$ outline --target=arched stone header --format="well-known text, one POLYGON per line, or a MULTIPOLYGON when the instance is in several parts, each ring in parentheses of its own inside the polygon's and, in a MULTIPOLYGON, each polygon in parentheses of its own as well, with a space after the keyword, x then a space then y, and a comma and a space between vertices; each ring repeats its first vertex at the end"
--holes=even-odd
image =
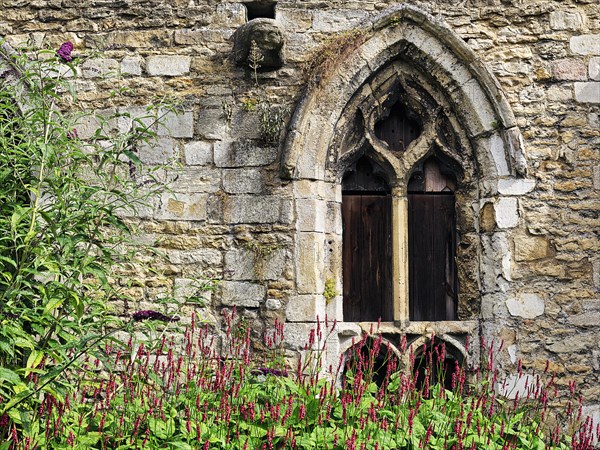
POLYGON ((473 148, 479 164, 489 178, 508 177, 525 174, 527 169, 523 140, 510 107, 495 77, 461 38, 441 21, 413 6, 401 5, 387 11, 361 30, 366 39, 348 58, 337 65, 337 70, 319 85, 309 90, 299 103, 292 118, 284 146, 281 169, 283 178, 333 181, 326 171, 331 151, 335 155, 335 134, 345 110, 355 94, 369 84, 371 77, 399 61, 409 65, 447 97, 447 101, 473 148))

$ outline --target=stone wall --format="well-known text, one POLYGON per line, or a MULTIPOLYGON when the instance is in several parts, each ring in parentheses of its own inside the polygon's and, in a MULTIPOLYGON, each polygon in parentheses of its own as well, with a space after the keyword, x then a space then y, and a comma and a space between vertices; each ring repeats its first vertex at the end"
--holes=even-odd
MULTIPOLYGON (((327 301, 323 295, 326 279, 334 279, 338 292, 341 284, 339 253, 341 230, 338 214, 340 187, 327 176, 326 167, 313 167, 324 173, 303 181, 282 172, 295 128, 282 126, 279 142, 273 142, 273 130, 289 119, 307 97, 305 68, 332 42, 373 23, 400 3, 388 1, 277 1, 274 24, 282 30, 285 42, 280 68, 256 69, 234 63, 233 34, 247 22, 244 2, 128 0, 79 1, 63 0, 13 0, 0 17, 0 34, 15 48, 30 38, 55 46, 72 40, 77 54, 97 53, 83 62, 75 86, 89 110, 141 112, 158 95, 176 96, 183 102, 184 114, 168 114, 157 143, 140 148, 140 159, 147 165, 167 165, 161 174, 172 186, 134 219, 144 232, 139 239, 165 252, 167 262, 146 261, 152 270, 140 269, 127 293, 138 302, 117 306, 124 314, 135 307, 150 308, 161 295, 181 298, 195 289, 196 280, 211 277, 221 280, 202 313, 211 321, 218 321, 219 310, 236 305, 257 338, 276 318, 288 321, 289 349, 299 348, 316 315, 341 318, 341 297, 327 301), (125 96, 110 97, 115 85, 127 91, 125 96)), ((600 227, 600 12, 596 0, 537 1, 503 0, 409 2, 456 35, 496 79, 523 138, 527 173, 522 168, 503 178, 494 179, 492 188, 483 182, 485 168, 473 169, 480 181, 477 201, 470 205, 480 240, 476 256, 480 268, 471 281, 480 288, 480 317, 473 330, 505 341, 505 350, 499 357, 504 369, 513 371, 519 358, 526 368, 543 369, 549 359, 563 386, 575 379, 591 412, 600 410, 600 265, 598 231, 600 227)), ((360 330, 353 324, 347 324, 333 348, 341 349, 349 336, 360 330)), ((330 55, 334 70, 353 55, 330 55)), ((89 136, 95 125, 87 122, 78 128, 81 137, 89 136)), ((313 91, 312 110, 325 109, 313 91)), ((336 123, 315 123, 314 127, 335 127, 336 123)), ((182 315, 189 314, 191 306, 183 306, 182 315)))

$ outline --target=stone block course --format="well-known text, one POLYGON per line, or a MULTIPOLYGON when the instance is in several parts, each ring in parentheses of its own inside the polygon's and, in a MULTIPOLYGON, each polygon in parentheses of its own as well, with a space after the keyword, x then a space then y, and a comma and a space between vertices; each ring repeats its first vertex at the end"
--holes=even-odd
POLYGON ((570 48, 573 53, 580 55, 600 55, 600 34, 588 34, 584 35, 575 36, 570 39, 570 48))
POLYGON ((181 112, 165 111, 163 110, 159 112, 159 118, 160 122, 157 131, 158 134, 178 138, 189 138, 193 137, 194 131, 194 126, 193 111, 187 111, 181 112))
POLYGON ((589 78, 593 80, 600 81, 600 57, 592 57, 594 58, 590 58, 589 65, 588 63, 589 73, 589 78))
POLYGON ((232 306, 256 308, 260 306, 265 301, 266 293, 266 288, 262 285, 248 282, 236 281, 224 281, 220 284, 222 289, 221 304, 228 306, 232 306))
POLYGON ((559 60, 552 63, 552 72, 555 79, 560 80, 587 80, 587 67, 584 61, 573 59, 562 59, 564 60, 559 60))
POLYGON ((575 82, 574 85, 575 98, 577 102, 584 103, 589 103, 600 104, 600 82, 575 82))
POLYGON ((191 57, 187 56, 169 55, 157 55, 155 56, 151 56, 146 59, 146 71, 151 76, 178 76, 188 74, 190 71, 191 57))
POLYGON ((211 142, 203 141, 194 141, 184 144, 184 158, 185 164, 192 166, 212 164, 213 160, 213 145, 211 142))
POLYGON ((155 142, 145 143, 140 147, 139 154, 139 158, 143 163, 152 165, 161 164, 169 164, 173 159, 175 155, 175 141, 169 137, 163 137, 157 139, 155 142))
POLYGON ((578 30, 582 28, 584 22, 584 18, 581 12, 575 11, 555 11, 550 13, 550 25, 553 30, 578 30))
POLYGON ((228 193, 233 194, 242 194, 246 193, 251 194, 257 194, 263 192, 263 177, 262 172, 258 169, 223 169, 223 190, 228 193))
POLYGON ((265 147, 259 146, 249 141, 238 142, 224 141, 217 141, 214 145, 214 156, 217 167, 231 168, 240 167, 261 166, 268 165, 276 161, 277 155, 277 149, 274 147, 265 147))
POLYGON ((82 75, 86 78, 102 78, 117 77, 119 74, 119 64, 117 60, 108 58, 95 58, 84 61, 81 66, 82 75))
POLYGON ((198 194, 166 193, 161 196, 160 209, 156 217, 157 219, 168 220, 185 220, 199 221, 207 219, 207 208, 208 194, 198 194))

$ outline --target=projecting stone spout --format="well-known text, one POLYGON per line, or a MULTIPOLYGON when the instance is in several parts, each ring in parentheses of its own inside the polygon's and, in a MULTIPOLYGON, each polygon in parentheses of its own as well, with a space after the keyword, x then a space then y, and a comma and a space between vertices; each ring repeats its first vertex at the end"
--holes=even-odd
POLYGON ((258 63, 258 70, 276 70, 283 66, 284 62, 284 48, 285 40, 283 31, 274 19, 262 18, 258 18, 248 22, 237 29, 233 36, 234 42, 233 54, 235 63, 239 65, 248 67, 252 64, 258 63))

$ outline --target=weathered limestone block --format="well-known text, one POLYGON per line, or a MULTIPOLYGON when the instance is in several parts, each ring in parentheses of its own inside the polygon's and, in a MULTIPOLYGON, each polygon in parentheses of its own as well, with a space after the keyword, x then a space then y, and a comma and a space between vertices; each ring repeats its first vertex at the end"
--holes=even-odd
POLYGON ((323 10, 319 9, 314 11, 313 24, 312 29, 316 31, 337 32, 352 29, 361 23, 365 18, 368 13, 364 10, 323 10))
POLYGON ((586 34, 588 35, 583 35, 571 37, 570 42, 570 48, 573 53, 583 55, 600 55, 600 34, 586 34))
MULTIPOLYGON (((295 350, 304 350, 308 344, 311 330, 315 327, 315 323, 300 323, 286 322, 284 325, 284 342, 288 348, 295 350)), ((314 344, 313 349, 317 349, 316 343, 314 344)))
POLYGON ((326 302, 322 295, 299 295, 289 299, 286 309, 286 319, 291 322, 315 322, 318 316, 320 320, 324 320, 326 311, 326 302))
POLYGON ((122 76, 140 76, 142 73, 142 68, 143 58, 139 56, 126 57, 121 61, 120 66, 120 72, 122 76))
POLYGON ((582 314, 570 315, 568 319, 569 324, 580 327, 597 327, 600 322, 600 311, 590 311, 582 314))
POLYGON ((259 169, 223 169, 223 190, 228 193, 233 194, 245 194, 243 193, 256 194, 261 193, 263 189, 262 171, 259 169))
POLYGON ((213 160, 213 145, 211 142, 201 141, 193 141, 185 144, 184 147, 184 156, 185 164, 191 166, 199 166, 211 164, 213 160))
POLYGON ((600 103, 600 82, 574 82, 575 98, 577 102, 584 103, 600 103))
POLYGON ((496 221, 498 228, 504 229, 516 227, 519 219, 518 210, 518 203, 516 198, 499 198, 494 205, 496 221))
POLYGON ((479 228, 481 232, 488 233, 492 232, 496 229, 495 210, 494 206, 492 202, 486 201, 480 209, 479 216, 479 228))
POLYGON ((556 80, 587 80, 587 68, 585 63, 581 60, 569 59, 564 59, 552 62, 552 71, 553 75, 556 80))
POLYGON ((590 59, 588 66, 589 74, 589 78, 593 80, 600 81, 600 57, 594 57, 590 59))
POLYGON ((578 335, 566 337, 552 338, 548 340, 546 346, 548 350, 554 353, 574 353, 586 350, 597 344, 597 339, 590 335, 586 335, 578 334, 578 335))
POLYGON ((139 151, 139 158, 143 163, 152 165, 155 164, 166 164, 173 160, 175 153, 175 141, 169 137, 162 137, 150 142, 142 144, 139 151))
POLYGON ((511 278, 511 260, 512 256, 509 245, 508 238, 505 233, 495 233, 491 236, 485 235, 481 236, 482 249, 483 251, 481 261, 481 278, 483 293, 496 292, 507 288, 506 284, 511 278), (501 266, 497 265, 497 261, 502 261, 501 266))
POLYGON ((584 19, 581 12, 575 11, 554 11, 550 13, 550 25, 553 30, 577 30, 582 28, 584 21, 584 19))
POLYGON ((181 113, 161 111, 159 117, 161 122, 158 127, 157 133, 160 135, 164 135, 179 138, 188 138, 193 137, 194 129, 193 111, 186 111, 181 113))
POLYGON ((208 267, 217 268, 222 266, 222 256, 221 252, 215 249, 205 248, 189 250, 171 250, 167 252, 169 260, 172 264, 196 264, 202 267, 208 267))
MULTIPOLYGON (((209 140, 220 140, 225 138, 228 133, 228 126, 222 108, 210 108, 202 107, 200 109, 196 123, 196 131, 200 137, 209 140)), ((215 143, 215 154, 216 156, 217 143, 215 143)), ((231 141, 227 143, 231 146, 231 141)))
POLYGON ((179 76, 187 74, 190 71, 191 57, 187 56, 171 55, 155 55, 153 56, 149 56, 146 60, 146 71, 151 76, 179 76))
POLYGON ((545 306, 544 300, 538 295, 534 293, 519 293, 516 298, 510 298, 506 301, 506 305, 511 315, 527 319, 531 319, 543 315, 545 306))
POLYGON ((301 232, 296 243, 296 258, 298 258, 296 265, 296 273, 298 292, 301 294, 322 294, 325 288, 324 263, 324 246, 325 236, 321 233, 301 232))
POLYGON ((207 217, 207 208, 208 194, 200 193, 189 194, 177 193, 166 193, 161 196, 161 206, 156 218, 167 220, 205 220, 207 217))
POLYGON ((283 53, 285 41, 283 31, 275 20, 266 18, 259 18, 250 21, 237 29, 233 36, 234 41, 233 52, 233 57, 236 64, 250 68, 251 60, 251 49, 253 44, 259 60, 253 62, 259 65, 258 70, 272 70, 281 68, 284 63, 284 55, 283 53))
POLYGON ((518 196, 523 195, 532 191, 535 187, 536 182, 532 179, 516 178, 510 178, 508 179, 500 179, 498 182, 498 192, 503 195, 513 195, 518 196))
POLYGON ((169 184, 170 189, 175 192, 192 193, 202 193, 200 192, 213 193, 219 191, 221 187, 221 170, 206 166, 195 166, 193 167, 185 167, 178 171, 169 171, 168 173, 172 178, 169 184))
POLYGON ((508 168, 507 157, 505 151, 505 147, 503 139, 498 133, 494 133, 491 137, 482 137, 477 139, 475 144, 478 154, 486 155, 491 154, 492 158, 492 161, 481 161, 484 170, 490 173, 500 176, 509 176, 510 172, 508 168))
POLYGON ((119 75, 119 64, 117 60, 108 58, 95 58, 84 61, 81 65, 82 75, 86 78, 102 78, 115 77, 119 75))
POLYGON ((282 304, 281 300, 274 298, 267 298, 266 302, 265 303, 265 307, 270 311, 276 311, 281 309, 282 305, 282 304))
POLYGON ((261 166, 268 165, 274 162, 277 157, 277 149, 273 147, 260 147, 255 145, 250 142, 237 142, 219 141, 214 143, 214 153, 215 163, 217 167, 230 168, 240 167, 261 166))
POLYGON ((551 247, 546 237, 540 236, 516 236, 514 239, 515 250, 514 256, 516 261, 531 261, 548 257, 552 255, 551 247))
POLYGON ((178 302, 194 301, 201 300, 206 304, 210 303, 212 296, 212 291, 203 288, 202 283, 195 279, 183 278, 174 278, 173 295, 178 302))
POLYGON ((524 374, 520 375, 516 374, 514 375, 510 375, 503 381, 497 383, 496 389, 499 394, 500 395, 509 399, 514 399, 518 397, 520 398, 524 398, 528 397, 528 393, 535 384, 536 380, 535 376, 528 374, 524 374))
POLYGON ((287 199, 283 199, 273 195, 256 196, 258 195, 238 195, 232 197, 226 202, 224 210, 224 219, 226 223, 234 224, 249 223, 290 223, 291 219, 291 202, 287 199))
POLYGON ((301 231, 308 231, 325 232, 325 220, 327 212, 327 204, 324 200, 310 199, 297 199, 296 202, 297 229, 301 231))
POLYGON ((257 308, 265 301, 266 293, 266 288, 262 285, 248 282, 236 281, 223 281, 221 284, 222 291, 221 296, 221 304, 229 306, 236 306, 253 308, 257 308))
POLYGON ((277 20, 281 25, 284 30, 292 30, 296 32, 303 32, 309 30, 312 25, 312 11, 302 9, 298 10, 294 9, 277 8, 277 20))
POLYGON ((229 250, 225 255, 225 270, 226 276, 232 280, 280 280, 289 260, 289 250, 281 248, 261 250, 260 247, 256 249, 248 248, 241 248, 229 250), (264 253, 258 254, 260 252, 264 253))
POLYGON ((214 44, 215 43, 227 41, 233 33, 230 29, 216 29, 208 27, 203 27, 198 29, 186 29, 176 30, 174 35, 175 43, 185 45, 205 45, 208 43, 214 44))
POLYGON ((246 7, 241 3, 219 2, 216 9, 216 15, 215 17, 216 23, 231 27, 235 27, 244 24, 246 21, 246 7))

